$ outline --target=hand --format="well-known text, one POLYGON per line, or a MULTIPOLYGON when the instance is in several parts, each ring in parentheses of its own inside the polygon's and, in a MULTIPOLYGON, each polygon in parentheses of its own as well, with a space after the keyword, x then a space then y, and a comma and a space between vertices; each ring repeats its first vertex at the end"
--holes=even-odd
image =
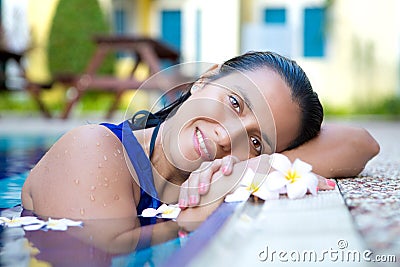
POLYGON ((211 162, 203 162, 198 170, 191 173, 189 177, 181 186, 180 194, 179 199, 179 205, 181 208, 192 207, 198 205, 200 201, 200 196, 208 193, 212 177, 216 172, 220 171, 222 174, 227 176, 231 174, 233 169, 233 165, 239 161, 239 159, 232 155, 228 155, 221 159, 217 159, 211 162))

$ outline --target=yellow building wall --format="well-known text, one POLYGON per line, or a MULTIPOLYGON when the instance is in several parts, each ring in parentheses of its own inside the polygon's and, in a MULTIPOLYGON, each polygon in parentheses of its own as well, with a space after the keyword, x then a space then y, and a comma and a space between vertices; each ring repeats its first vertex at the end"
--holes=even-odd
POLYGON ((301 59, 300 61, 309 76, 314 87, 322 99, 324 103, 334 107, 343 107, 347 110, 351 110, 358 105, 371 105, 395 93, 398 86, 400 35, 399 22, 400 10, 400 3, 396 0, 373 1, 353 0, 335 0, 328 17, 327 38, 326 57, 321 59, 301 59))
POLYGON ((58 0, 30 0, 28 10, 29 21, 31 29, 32 47, 28 54, 27 59, 28 59, 27 74, 30 79, 34 81, 45 82, 51 80, 50 74, 47 67, 47 55, 46 48, 52 19, 54 15, 58 0))

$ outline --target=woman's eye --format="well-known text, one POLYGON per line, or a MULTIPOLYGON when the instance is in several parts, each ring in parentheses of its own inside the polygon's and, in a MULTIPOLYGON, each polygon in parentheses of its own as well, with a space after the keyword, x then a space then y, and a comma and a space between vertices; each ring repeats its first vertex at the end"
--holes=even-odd
POLYGON ((236 111, 238 113, 240 113, 241 110, 239 101, 238 101, 236 97, 231 95, 230 97, 229 95, 229 100, 232 106, 236 111))
POLYGON ((254 137, 250 137, 251 142, 254 148, 257 152, 259 154, 261 154, 262 149, 262 145, 260 141, 258 139, 254 137))

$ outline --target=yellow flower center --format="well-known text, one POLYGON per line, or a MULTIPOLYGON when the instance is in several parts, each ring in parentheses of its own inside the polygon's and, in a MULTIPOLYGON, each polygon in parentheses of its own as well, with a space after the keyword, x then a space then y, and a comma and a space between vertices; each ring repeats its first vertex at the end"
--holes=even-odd
POLYGON ((58 222, 54 221, 51 221, 47 223, 48 226, 53 227, 58 225, 58 222))
POLYGON ((292 169, 290 170, 286 173, 285 178, 291 182, 289 183, 293 183, 295 182, 300 178, 301 178, 300 174, 295 170, 292 169))
POLYGON ((245 188, 252 193, 254 193, 258 191, 259 189, 259 185, 254 183, 252 183, 247 187, 245 188))
POLYGON ((171 214, 173 211, 173 209, 168 209, 163 212, 161 213, 164 214, 171 214))

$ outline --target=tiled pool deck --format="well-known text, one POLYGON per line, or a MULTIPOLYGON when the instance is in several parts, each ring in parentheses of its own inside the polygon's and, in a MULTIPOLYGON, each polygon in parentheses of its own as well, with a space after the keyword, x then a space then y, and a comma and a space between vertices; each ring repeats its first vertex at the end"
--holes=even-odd
MULTIPOLYGON (((368 129, 381 145, 381 153, 372 160, 358 177, 337 180, 338 186, 335 191, 321 193, 316 197, 309 197, 294 201, 283 199, 262 205, 250 203, 240 206, 232 217, 206 248, 193 258, 191 265, 196 266, 259 266, 267 264, 275 266, 293 264, 299 266, 309 265, 368 266, 400 266, 400 121, 359 120, 357 121, 340 121, 368 129), (379 263, 374 259, 393 261, 392 255, 397 257, 395 263, 379 263), (361 259, 357 259, 357 252, 361 259)), ((0 133, 9 132, 43 132, 60 133, 79 125, 89 122, 98 123, 99 119, 76 119, 64 121, 2 116, 0 120, 0 133)))

